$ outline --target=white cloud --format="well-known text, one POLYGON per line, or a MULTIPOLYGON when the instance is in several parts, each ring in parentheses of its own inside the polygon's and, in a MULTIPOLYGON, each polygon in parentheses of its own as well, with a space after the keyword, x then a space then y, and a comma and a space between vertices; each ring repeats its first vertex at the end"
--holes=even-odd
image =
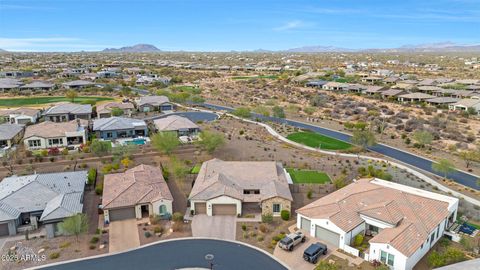
POLYGON ((303 28, 310 25, 300 20, 292 20, 294 21, 290 21, 278 27, 276 27, 272 30, 279 31, 286 31, 298 29, 303 28))

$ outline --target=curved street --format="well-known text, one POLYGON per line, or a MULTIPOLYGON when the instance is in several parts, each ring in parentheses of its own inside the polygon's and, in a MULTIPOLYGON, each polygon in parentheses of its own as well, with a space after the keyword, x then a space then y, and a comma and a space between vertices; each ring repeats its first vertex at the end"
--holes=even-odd
POLYGON ((208 254, 214 255, 213 264, 213 269, 218 270, 226 269, 233 270, 242 270, 246 269, 253 270, 276 269, 282 270, 287 268, 272 257, 260 251, 239 243, 220 240, 206 239, 194 239, 192 238, 162 242, 121 253, 55 265, 42 267, 36 269, 65 270, 129 270, 133 269, 138 270, 167 270, 187 268, 199 268, 210 269, 210 263, 204 258, 208 254))
MULTIPOLYGON (((394 148, 384 144, 377 144, 368 148, 368 149, 399 161, 421 170, 443 177, 443 175, 437 172, 432 169, 432 161, 428 159, 394 148)), ((252 113, 255 118, 274 122, 287 124, 298 128, 311 130, 320 134, 344 141, 350 142, 351 136, 347 134, 313 125, 292 120, 273 117, 267 117, 258 114, 252 113)), ((456 182, 468 187, 479 190, 477 183, 479 177, 459 170, 456 170, 448 174, 448 177, 456 182)), ((234 108, 212 104, 204 103, 203 106, 210 109, 217 110, 221 110, 230 112, 234 110, 234 108)))

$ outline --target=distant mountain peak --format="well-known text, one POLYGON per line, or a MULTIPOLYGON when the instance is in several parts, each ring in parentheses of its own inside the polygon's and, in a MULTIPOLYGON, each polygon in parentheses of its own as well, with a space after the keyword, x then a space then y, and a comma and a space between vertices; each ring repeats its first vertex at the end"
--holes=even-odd
POLYGON ((137 45, 123 47, 119 48, 107 48, 102 51, 103 52, 160 52, 162 51, 153 45, 149 44, 135 44, 137 45))

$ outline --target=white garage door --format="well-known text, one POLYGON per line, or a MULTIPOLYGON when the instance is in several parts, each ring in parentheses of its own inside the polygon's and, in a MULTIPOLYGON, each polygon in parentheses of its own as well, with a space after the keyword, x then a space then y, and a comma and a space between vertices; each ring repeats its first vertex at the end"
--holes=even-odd
POLYGON ((309 233, 307 234, 310 234, 310 230, 311 222, 310 220, 302 217, 301 220, 300 228, 305 231, 309 233))
POLYGON ((338 247, 340 238, 340 235, 334 232, 327 229, 321 227, 317 225, 315 229, 315 237, 321 240, 329 243, 337 247, 338 247))

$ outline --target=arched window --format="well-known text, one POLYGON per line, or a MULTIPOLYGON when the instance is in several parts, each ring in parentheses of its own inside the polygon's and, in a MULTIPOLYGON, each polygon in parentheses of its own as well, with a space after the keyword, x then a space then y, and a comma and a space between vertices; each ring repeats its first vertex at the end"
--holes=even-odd
POLYGON ((160 205, 159 211, 160 215, 163 215, 167 213, 167 209, 165 205, 160 205))

